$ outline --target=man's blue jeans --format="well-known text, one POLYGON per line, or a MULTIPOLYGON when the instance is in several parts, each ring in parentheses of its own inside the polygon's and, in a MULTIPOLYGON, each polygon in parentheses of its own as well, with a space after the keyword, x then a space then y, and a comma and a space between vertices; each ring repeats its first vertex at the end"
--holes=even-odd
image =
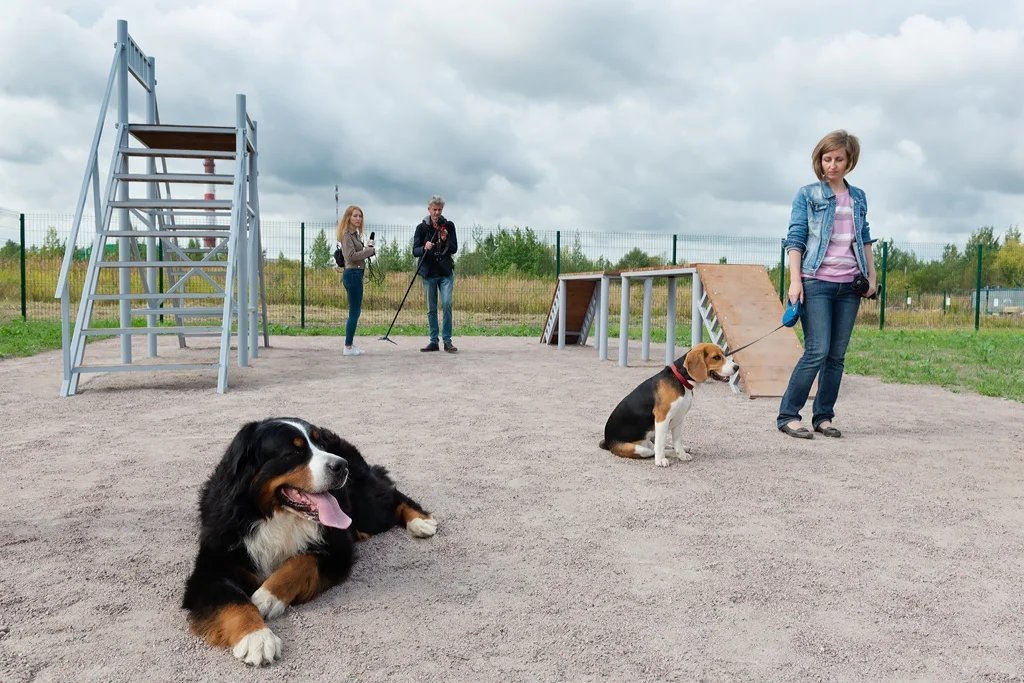
POLYGON ((800 412, 806 402, 814 379, 818 377, 818 386, 812 409, 812 427, 817 427, 821 422, 832 420, 844 369, 845 356, 859 308, 861 297, 853 292, 850 283, 836 283, 815 279, 804 279, 804 299, 800 318, 804 335, 804 353, 793 370, 788 387, 781 401, 777 422, 778 428, 800 418, 800 412))
POLYGON ((422 277, 427 307, 427 319, 429 330, 430 342, 438 344, 439 336, 437 306, 438 291, 440 293, 442 320, 440 336, 445 343, 450 343, 452 338, 452 317, 454 278, 454 274, 449 276, 429 277, 422 277))
POLYGON ((364 273, 363 269, 347 269, 343 271, 342 281, 348 295, 349 312, 346 327, 345 346, 353 345, 354 336, 361 310, 363 295, 364 273))

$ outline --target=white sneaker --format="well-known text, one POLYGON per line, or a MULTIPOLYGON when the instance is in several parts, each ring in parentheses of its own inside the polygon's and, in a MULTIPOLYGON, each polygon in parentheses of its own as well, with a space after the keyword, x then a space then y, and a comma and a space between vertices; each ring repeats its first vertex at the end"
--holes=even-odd
POLYGON ((343 356, 353 356, 365 354, 363 350, 354 346, 350 348, 343 346, 343 356))

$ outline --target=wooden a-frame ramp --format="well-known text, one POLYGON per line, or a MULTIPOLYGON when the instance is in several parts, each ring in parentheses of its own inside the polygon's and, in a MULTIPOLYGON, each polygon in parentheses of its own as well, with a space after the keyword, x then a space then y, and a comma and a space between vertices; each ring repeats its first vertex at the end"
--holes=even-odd
MULTIPOLYGON (((696 264, 696 268, 705 292, 724 335, 724 342, 720 342, 724 349, 739 348, 776 328, 780 323, 784 309, 764 267, 760 265, 728 265, 696 264)), ((740 377, 744 390, 751 398, 764 397, 781 397, 785 392, 792 370, 804 352, 793 328, 783 328, 734 355, 734 359, 740 366, 740 377)))
MULTIPOLYGON (((702 293, 699 308, 692 313, 701 316, 710 337, 728 352, 730 348, 738 348, 777 328, 783 313, 783 307, 764 267, 760 265, 738 265, 694 264, 702 293)), ((735 355, 734 359, 740 366, 740 381, 746 394, 751 398, 766 397, 781 397, 785 391, 793 368, 804 351, 793 329, 782 328, 735 355)), ((602 277, 615 277, 615 273, 600 272, 564 275, 560 277, 566 284, 566 343, 584 345, 600 312, 598 284, 602 277)), ((541 341, 545 344, 558 344, 559 309, 557 284, 541 341)))

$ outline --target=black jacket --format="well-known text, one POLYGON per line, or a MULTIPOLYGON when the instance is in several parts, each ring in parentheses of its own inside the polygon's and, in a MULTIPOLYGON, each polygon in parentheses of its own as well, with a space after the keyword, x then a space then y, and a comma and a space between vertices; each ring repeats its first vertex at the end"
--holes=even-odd
POLYGON ((455 224, 441 216, 438 224, 445 226, 448 238, 441 240, 428 215, 416 228, 413 241, 413 255, 422 259, 418 273, 422 277, 432 277, 451 276, 454 271, 454 262, 453 255, 457 252, 458 246, 455 224), (424 245, 428 241, 435 243, 431 250, 425 252, 424 245))

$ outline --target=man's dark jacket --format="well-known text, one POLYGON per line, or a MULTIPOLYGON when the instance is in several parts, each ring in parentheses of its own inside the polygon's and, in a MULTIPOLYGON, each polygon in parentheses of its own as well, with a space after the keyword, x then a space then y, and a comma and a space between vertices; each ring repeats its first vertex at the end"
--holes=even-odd
POLYGON ((439 226, 443 225, 447 231, 447 238, 441 240, 428 214, 416 228, 413 243, 413 255, 418 258, 422 257, 421 265, 418 272, 421 277, 439 277, 452 275, 454 271, 454 262, 453 255, 457 252, 458 246, 455 224, 441 216, 439 220, 439 226), (424 251, 424 246, 427 241, 433 242, 433 248, 429 251, 424 251))

